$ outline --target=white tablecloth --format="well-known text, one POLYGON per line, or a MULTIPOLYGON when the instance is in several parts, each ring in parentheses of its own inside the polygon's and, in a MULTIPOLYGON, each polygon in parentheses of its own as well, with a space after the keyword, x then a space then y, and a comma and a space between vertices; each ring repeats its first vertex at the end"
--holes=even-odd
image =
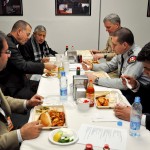
MULTIPOLYGON (((63 103, 65 108, 66 116, 66 120, 69 128, 73 129, 76 131, 78 131, 81 125, 82 124, 86 123, 87 124, 95 125, 107 127, 118 127, 116 122, 94 122, 92 121, 92 117, 98 113, 102 112, 104 114, 109 112, 114 113, 112 109, 108 109, 102 110, 104 109, 98 109, 95 107, 90 108, 88 111, 84 112, 79 111, 77 108, 75 101, 72 100, 72 93, 71 95, 69 85, 68 87, 68 101, 64 102, 63 103)), ((21 146, 20 150, 60 150, 58 149, 67 150, 83 150, 86 146, 81 144, 76 144, 65 146, 60 146, 52 144, 48 139, 48 135, 49 135, 51 131, 49 130, 43 130, 38 138, 32 140, 24 141, 23 142, 21 146)), ((43 96, 47 99, 52 103, 61 103, 59 100, 59 80, 56 78, 51 77, 47 78, 42 77, 39 84, 38 93, 39 94, 43 96)), ((146 127, 141 126, 141 136, 138 138, 134 138, 128 135, 127 140, 126 150, 150 150, 150 133, 149 131, 144 128, 146 127)), ((123 121, 123 124, 121 128, 129 130, 129 122, 123 121)), ((72 72, 69 73, 68 78, 68 85, 72 82, 72 75, 76 73, 72 71, 72 72)), ((113 89, 96 86, 95 85, 95 90, 111 90, 113 89)), ((94 147, 94 150, 102 150, 102 148, 96 147, 94 147)), ((123 96, 123 101, 128 104, 128 103, 124 97, 123 96)), ((32 112, 31 115, 30 120, 32 117, 32 112)))

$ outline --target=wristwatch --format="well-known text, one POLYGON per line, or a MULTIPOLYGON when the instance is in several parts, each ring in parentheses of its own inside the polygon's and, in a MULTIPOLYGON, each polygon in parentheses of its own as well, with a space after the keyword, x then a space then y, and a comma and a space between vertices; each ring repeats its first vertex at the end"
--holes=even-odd
POLYGON ((104 56, 105 60, 107 57, 106 53, 104 56))
POLYGON ((94 84, 98 85, 99 77, 98 77, 94 80, 94 84))

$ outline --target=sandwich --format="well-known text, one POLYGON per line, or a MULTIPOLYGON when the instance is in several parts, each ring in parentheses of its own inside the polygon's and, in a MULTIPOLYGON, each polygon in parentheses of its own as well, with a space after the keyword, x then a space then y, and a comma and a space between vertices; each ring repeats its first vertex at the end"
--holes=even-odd
POLYGON ((51 119, 49 114, 46 110, 46 112, 41 113, 40 118, 39 116, 40 123, 44 125, 46 127, 51 126, 52 122, 51 124, 51 119))

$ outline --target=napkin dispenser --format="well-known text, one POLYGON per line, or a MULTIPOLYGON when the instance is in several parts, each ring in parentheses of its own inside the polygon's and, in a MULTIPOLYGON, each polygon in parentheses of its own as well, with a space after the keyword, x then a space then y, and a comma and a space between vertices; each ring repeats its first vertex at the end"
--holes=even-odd
POLYGON ((74 75, 73 78, 73 99, 76 100, 76 95, 79 95, 77 93, 79 92, 76 92, 79 87, 77 85, 83 86, 85 89, 87 88, 88 80, 87 76, 83 75, 74 75))
POLYGON ((73 51, 75 50, 71 51, 67 51, 67 54, 69 63, 76 63, 77 61, 77 51, 73 51))
POLYGON ((86 87, 85 89, 84 85, 76 85, 75 88, 75 100, 79 99, 77 98, 82 98, 86 97, 86 87))

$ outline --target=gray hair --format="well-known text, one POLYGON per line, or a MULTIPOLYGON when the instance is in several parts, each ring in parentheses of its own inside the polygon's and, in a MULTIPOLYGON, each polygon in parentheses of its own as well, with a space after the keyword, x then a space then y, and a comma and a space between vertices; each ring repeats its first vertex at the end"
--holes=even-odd
POLYGON ((34 33, 39 32, 46 32, 46 29, 43 25, 39 25, 35 27, 34 32, 34 33))
POLYGON ((114 24, 118 23, 121 24, 121 20, 119 16, 116 14, 113 13, 108 15, 103 19, 104 24, 106 21, 110 21, 113 25, 114 24))

